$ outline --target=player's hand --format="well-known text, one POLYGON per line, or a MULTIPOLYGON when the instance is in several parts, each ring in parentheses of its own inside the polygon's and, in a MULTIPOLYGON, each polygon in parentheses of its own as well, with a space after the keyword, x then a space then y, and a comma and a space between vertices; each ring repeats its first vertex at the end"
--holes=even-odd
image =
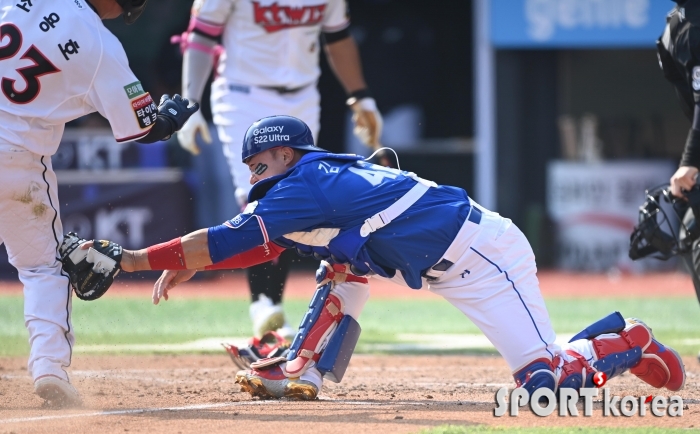
POLYGON ((168 291, 178 285, 178 284, 189 280, 196 274, 197 270, 165 270, 161 275, 154 285, 152 297, 153 304, 157 305, 162 297, 167 301, 169 297, 168 295, 168 291))
POLYGON ((692 189, 696 182, 698 174, 698 168, 689 166, 681 166, 674 174, 671 178, 670 182, 671 186, 671 195, 678 197, 683 197, 684 195, 682 190, 688 191, 692 189))
POLYGON ((172 133, 179 131, 191 116, 199 110, 200 105, 194 101, 191 105, 188 99, 184 98, 177 94, 171 99, 169 95, 164 94, 161 98, 158 108, 158 115, 164 117, 170 121, 172 128, 172 133))
POLYGON ((177 136, 180 146, 192 154, 197 155, 201 152, 196 140, 198 131, 203 141, 207 144, 211 144, 212 140, 207 123, 199 110, 197 112, 193 113, 178 132, 177 136))
POLYGON ((357 101, 350 106, 353 111, 353 121, 355 125, 353 131, 360 141, 367 146, 373 149, 377 149, 381 147, 380 140, 383 125, 383 121, 381 115, 378 110, 374 99, 370 97, 366 97, 357 101))

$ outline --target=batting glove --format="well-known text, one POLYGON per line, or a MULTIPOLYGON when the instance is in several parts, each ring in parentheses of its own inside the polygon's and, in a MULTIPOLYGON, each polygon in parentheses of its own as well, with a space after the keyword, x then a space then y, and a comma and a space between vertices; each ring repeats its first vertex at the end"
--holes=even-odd
POLYGON ((358 100, 350 106, 353 111, 353 117, 354 127, 353 132, 363 144, 373 149, 377 149, 381 147, 380 140, 383 125, 383 121, 381 115, 378 110, 374 99, 370 97, 366 97, 358 100))
POLYGON ((198 131, 202 140, 207 144, 211 144, 212 140, 207 123, 200 111, 195 112, 183 126, 177 134, 177 136, 180 146, 192 154, 197 155, 201 152, 196 139, 198 131))

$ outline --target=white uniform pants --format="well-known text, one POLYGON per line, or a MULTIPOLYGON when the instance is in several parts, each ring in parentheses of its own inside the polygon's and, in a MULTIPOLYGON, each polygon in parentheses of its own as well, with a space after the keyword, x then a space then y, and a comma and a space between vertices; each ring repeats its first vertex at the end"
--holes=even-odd
POLYGON ((56 176, 52 169, 50 157, 38 155, 17 146, 0 144, 0 235, 0 243, 5 243, 10 263, 19 271, 19 278, 24 286, 24 309, 25 325, 29 333, 30 351, 28 370, 34 379, 46 375, 55 375, 67 381, 68 377, 63 368, 70 365, 74 338, 71 322, 71 289, 68 278, 62 270, 58 257, 58 249, 63 239, 63 231, 59 213, 56 176))
POLYGON ((464 253, 438 280, 430 283, 430 290, 442 296, 466 315, 485 335, 505 359, 513 373, 539 358, 551 359, 562 351, 554 342, 556 337, 551 325, 548 313, 540 291, 534 254, 525 236, 511 221, 493 212, 484 210, 480 225, 466 220, 465 224, 473 226, 478 233, 464 253))
POLYGON ((241 158, 244 137, 247 130, 254 122, 264 117, 276 115, 287 115, 297 117, 306 123, 312 131, 316 142, 320 126, 320 96, 314 83, 294 93, 286 94, 280 94, 276 91, 253 86, 231 84, 219 79, 212 86, 211 100, 212 102, 213 120, 216 125, 219 138, 222 143, 224 154, 227 158, 235 186, 237 199, 245 197, 250 190, 250 171, 246 165, 242 163, 241 158))

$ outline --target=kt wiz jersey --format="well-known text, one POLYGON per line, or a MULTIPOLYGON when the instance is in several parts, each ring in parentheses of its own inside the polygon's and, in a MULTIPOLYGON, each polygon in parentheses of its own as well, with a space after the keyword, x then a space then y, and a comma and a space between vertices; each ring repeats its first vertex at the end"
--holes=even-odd
POLYGON ((129 67, 125 52, 116 37, 104 27, 99 17, 85 0, 9 0, 3 2, 0 12, 0 136, 0 142, 21 146, 39 155, 51 155, 56 152, 66 123, 84 115, 97 111, 109 121, 115 137, 120 142, 141 138, 147 134, 156 118, 156 107, 149 94, 145 92, 129 67))
MULTIPOLYGON (((215 262, 262 244, 269 240, 288 248, 295 248, 299 253, 313 254, 318 257, 328 256, 326 247, 341 239, 363 224, 365 220, 386 209, 416 185, 416 181, 405 172, 374 165, 362 161, 361 157, 316 152, 307 154, 286 174, 258 182, 251 192, 249 206, 239 215, 224 224, 227 234, 218 240, 226 239, 227 246, 214 244, 210 235, 210 254, 215 262)), ((447 186, 432 187, 405 211, 387 225, 368 235, 357 255, 346 255, 341 261, 347 261, 359 268, 370 265, 372 272, 392 278, 398 270, 408 286, 415 289, 422 288, 421 274, 439 261, 458 233, 469 213, 471 205, 467 194, 463 189, 447 186)))
POLYGON ((296 88, 314 83, 320 75, 318 38, 321 31, 334 32, 342 30, 349 25, 345 0, 195 0, 192 14, 205 22, 224 27, 222 38, 225 54, 220 59, 217 72, 221 79, 229 82, 248 85, 296 88))

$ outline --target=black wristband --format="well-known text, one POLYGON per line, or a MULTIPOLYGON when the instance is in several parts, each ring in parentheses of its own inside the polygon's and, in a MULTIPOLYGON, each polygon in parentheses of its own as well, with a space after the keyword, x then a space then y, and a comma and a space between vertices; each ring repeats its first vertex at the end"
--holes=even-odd
POLYGON ((693 128, 691 128, 687 138, 685 147, 681 161, 680 166, 689 166, 693 167, 700 168, 700 131, 693 128))
POLYGON ((349 30, 349 26, 339 31, 328 33, 324 32, 323 35, 322 33, 325 44, 331 44, 345 39, 351 36, 349 30))
POLYGON ((362 88, 364 89, 357 90, 351 93, 348 98, 346 102, 347 105, 349 106, 360 100, 364 98, 372 97, 372 95, 368 88, 362 88))
POLYGON ((140 139, 136 140, 137 142, 146 144, 155 142, 160 141, 168 140, 175 131, 174 129, 175 127, 173 121, 167 117, 162 115, 158 115, 156 121, 151 129, 147 135, 140 139))

